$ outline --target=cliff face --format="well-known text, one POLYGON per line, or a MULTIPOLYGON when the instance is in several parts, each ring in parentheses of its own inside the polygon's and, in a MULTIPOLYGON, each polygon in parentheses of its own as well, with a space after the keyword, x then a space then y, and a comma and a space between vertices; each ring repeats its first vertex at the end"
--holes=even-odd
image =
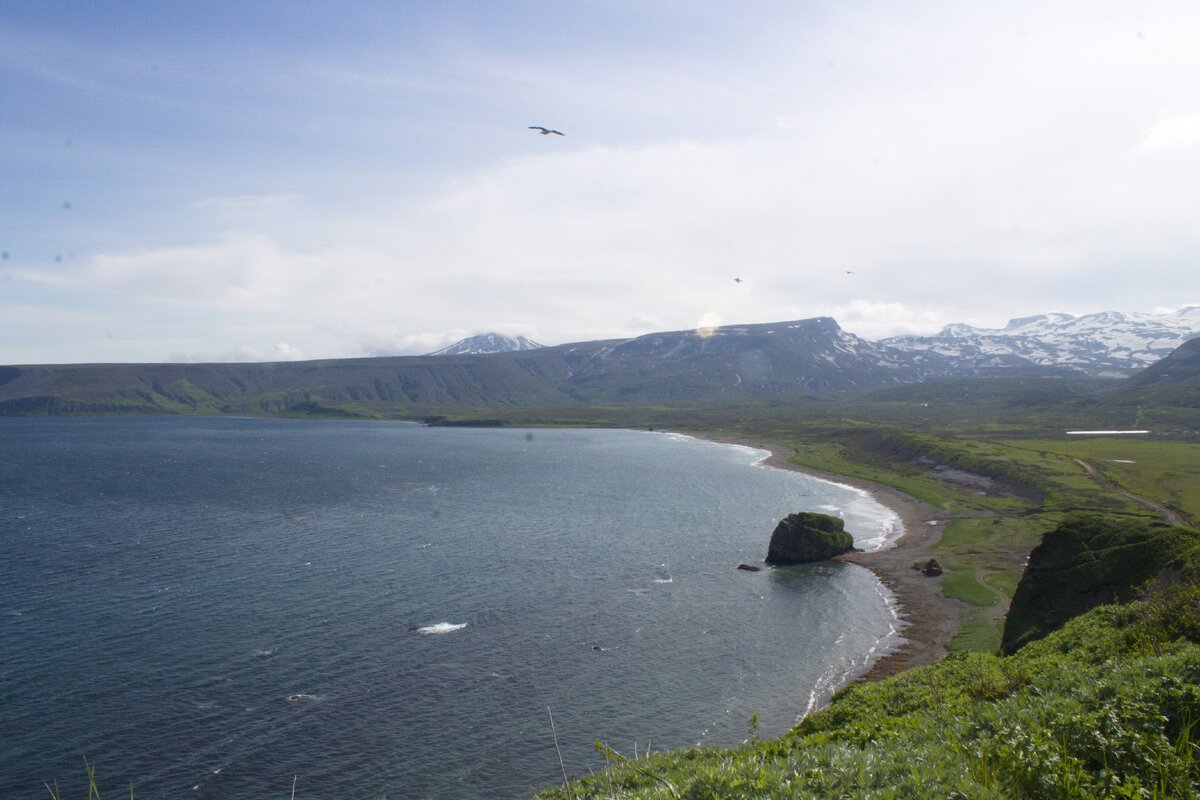
POLYGON ((1029 563, 1015 592, 1006 621, 1001 648, 1003 653, 1009 654, 1059 628, 1072 618, 1102 604, 1128 601, 1134 597, 1139 587, 1159 577, 1189 570, 1189 561, 1200 544, 1200 531, 1147 520, 1114 518, 1093 514, 1074 514, 1065 518, 1031 553, 1029 563))
POLYGON ((843 519, 819 513, 802 512, 791 514, 781 520, 772 534, 765 563, 776 565, 797 564, 824 560, 854 550, 853 537, 844 530, 843 519))

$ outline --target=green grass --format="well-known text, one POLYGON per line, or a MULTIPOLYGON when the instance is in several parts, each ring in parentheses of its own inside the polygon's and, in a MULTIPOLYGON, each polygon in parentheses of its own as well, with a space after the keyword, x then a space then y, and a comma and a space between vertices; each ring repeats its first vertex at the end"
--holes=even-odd
POLYGON ((1075 438, 1059 440, 1032 440, 1011 443, 1013 448, 1058 454, 1066 458, 1083 458, 1124 489, 1178 509, 1193 522, 1200 520, 1200 447, 1195 442, 1123 438, 1075 438))
POLYGON ((999 649, 1002 640, 1004 620, 1002 615, 996 616, 976 615, 966 622, 955 637, 947 645, 947 650, 951 653, 971 652, 994 653, 999 649))

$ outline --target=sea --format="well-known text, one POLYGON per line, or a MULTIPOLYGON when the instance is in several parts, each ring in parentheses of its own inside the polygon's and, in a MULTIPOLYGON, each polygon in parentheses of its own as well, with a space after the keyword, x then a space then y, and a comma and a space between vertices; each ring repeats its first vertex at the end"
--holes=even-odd
POLYGON ((894 599, 869 570, 840 562, 743 572, 738 563, 761 564, 774 525, 791 511, 812 510, 841 515, 863 550, 884 546, 901 532, 898 516, 859 489, 764 466, 765 451, 664 433, 626 430, 436 428, 407 423, 166 417, 0 420, 0 798, 42 798, 56 783, 63 798, 87 796, 88 768, 104 796, 201 799, 513 798, 604 766, 596 741, 626 756, 697 745, 728 746, 781 733, 900 641, 894 599))

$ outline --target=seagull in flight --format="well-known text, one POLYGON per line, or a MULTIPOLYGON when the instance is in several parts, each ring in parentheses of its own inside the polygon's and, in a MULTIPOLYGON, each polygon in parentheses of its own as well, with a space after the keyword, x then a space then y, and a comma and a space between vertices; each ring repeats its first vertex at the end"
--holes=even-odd
POLYGON ((739 283, 739 284, 743 282, 741 278, 739 277, 735 277, 733 280, 736 282, 734 283, 739 283))
POLYGON ((546 136, 544 135, 555 134, 561 136, 565 136, 565 134, 557 130, 551 129, 541 126, 529 126, 529 129, 534 130, 540 131, 541 135, 546 136))

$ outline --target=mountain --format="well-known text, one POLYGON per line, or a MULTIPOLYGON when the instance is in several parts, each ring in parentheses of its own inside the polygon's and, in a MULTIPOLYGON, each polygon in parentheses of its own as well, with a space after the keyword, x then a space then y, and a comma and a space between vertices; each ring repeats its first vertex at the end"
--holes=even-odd
POLYGON ((1124 383, 1123 390, 1135 390, 1158 388, 1177 388, 1200 389, 1200 338, 1194 338, 1180 346, 1164 358, 1128 380, 1124 383))
POLYGON ((496 333, 487 333, 465 338, 447 347, 427 354, 431 356, 468 355, 524 351, 538 349, 545 346, 530 340, 523 336, 511 337, 496 333))
POLYGON ((795 321, 656 333, 588 348, 566 345, 571 376, 564 388, 572 397, 590 402, 690 402, 750 397, 782 397, 866 390, 918 380, 921 373, 903 359, 898 359, 874 343, 842 330, 831 317, 795 321))
POLYGON ((273 413, 323 415, 398 413, 454 407, 564 406, 580 403, 698 403, 736 399, 822 396, 881 388, 921 380, 922 370, 876 344, 842 330, 832 318, 657 333, 626 340, 598 341, 478 355, 396 357, 254 364, 172 364, 0 366, 0 414, 135 413, 273 413))
MULTIPOLYGON (((445 408, 562 407, 579 404, 694 404, 752 399, 826 398, 888 389, 899 400, 920 382, 923 395, 942 386, 954 396, 995 396, 996 378, 1005 378, 1014 401, 1032 398, 1043 404, 1074 393, 1080 381, 1099 385, 1096 375, 1122 374, 1174 343, 1196 335, 1200 306, 1169 315, 1107 314, 1079 317, 1057 314, 1015 320, 999 331, 955 325, 932 337, 899 337, 874 343, 843 330, 830 318, 653 333, 633 338, 537 347, 519 337, 510 341, 519 349, 482 353, 492 335, 464 340, 462 352, 418 356, 249 364, 123 364, 0 366, 0 414, 155 413, 214 413, 322 415, 426 415, 445 408)), ((1195 339, 1137 381, 1197 381, 1195 361, 1200 339, 1195 339)), ((1180 415, 1198 391, 1194 388, 1147 389, 1137 382, 1112 394, 1112 404, 1136 407, 1139 392, 1171 398, 1180 415)))
POLYGON ((901 336, 880 340, 879 345, 906 353, 926 355, 931 374, 938 372, 940 361, 947 376, 965 377, 979 372, 997 369, 1010 370, 1029 366, 1058 368, 1094 377, 1126 377, 1162 358, 1184 342, 1200 335, 1200 306, 1189 306, 1168 314, 1104 312, 1080 316, 1056 313, 1013 319, 1003 329, 984 329, 962 324, 950 325, 934 336, 901 336))

